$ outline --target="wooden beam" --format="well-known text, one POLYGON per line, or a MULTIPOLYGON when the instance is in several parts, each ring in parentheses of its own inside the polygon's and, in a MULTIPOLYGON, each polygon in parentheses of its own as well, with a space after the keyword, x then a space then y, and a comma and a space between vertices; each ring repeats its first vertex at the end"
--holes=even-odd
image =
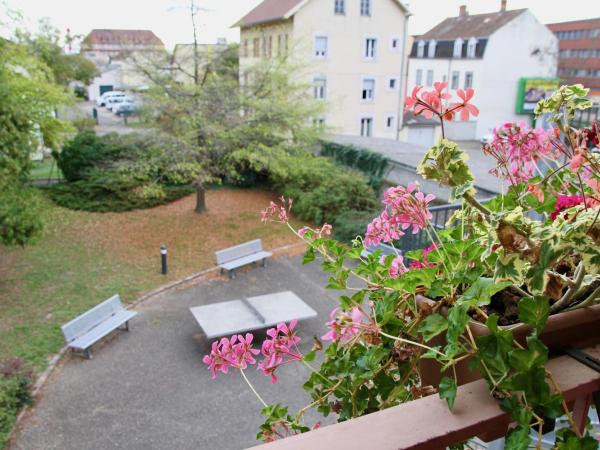
MULTIPOLYGON (((254 450, 328 450, 340 448, 347 450, 396 450, 401 449, 438 450, 484 433, 488 439, 504 435, 510 423, 508 415, 502 411, 491 395, 484 380, 478 380, 459 387, 457 397, 453 411, 449 411, 446 402, 434 395, 398 406, 274 442, 253 447, 254 450)), ((567 356, 561 356, 548 361, 547 368, 553 375, 567 402, 573 404, 577 398, 586 397, 600 389, 600 374, 567 356)), ((595 357, 600 357, 600 346, 584 349, 595 357)))

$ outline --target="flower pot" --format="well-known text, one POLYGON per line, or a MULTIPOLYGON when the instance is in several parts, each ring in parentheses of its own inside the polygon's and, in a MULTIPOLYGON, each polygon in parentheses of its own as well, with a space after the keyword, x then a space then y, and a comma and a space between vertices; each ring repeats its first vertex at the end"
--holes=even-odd
MULTIPOLYGON (((559 353, 566 347, 582 348, 600 343, 600 305, 592 306, 564 312, 549 316, 545 327, 540 336, 541 340, 549 349, 551 355, 559 353)), ((433 359, 421 359, 419 368, 422 385, 431 385, 437 387, 443 375, 440 371, 440 365, 433 359)), ((479 372, 470 370, 468 366, 471 357, 457 363, 456 368, 457 382, 460 386, 483 377, 479 372)), ((532 330, 531 326, 520 323, 509 326, 498 327, 505 330, 512 330, 515 339, 524 345, 526 337, 532 330)), ((468 327, 475 338, 489 335, 489 331, 483 322, 470 321, 468 327)), ((445 334, 440 334, 426 344, 434 347, 435 345, 445 346, 445 334)), ((431 305, 436 302, 418 295, 417 301, 431 305)), ((445 375, 452 376, 451 368, 445 375)))

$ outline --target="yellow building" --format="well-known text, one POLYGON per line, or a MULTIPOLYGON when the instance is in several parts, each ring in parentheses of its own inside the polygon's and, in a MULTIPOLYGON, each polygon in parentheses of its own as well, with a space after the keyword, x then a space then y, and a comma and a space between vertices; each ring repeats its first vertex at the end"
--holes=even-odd
POLYGON ((318 122, 324 122, 334 133, 397 139, 401 124, 405 81, 403 75, 406 70, 406 50, 408 9, 398 0, 265 0, 235 24, 240 28, 240 76, 242 83, 246 69, 262 58, 271 58, 286 52, 294 62, 299 63, 302 69, 297 76, 314 87, 306 94, 327 102, 327 111, 323 117, 313 118, 318 122))

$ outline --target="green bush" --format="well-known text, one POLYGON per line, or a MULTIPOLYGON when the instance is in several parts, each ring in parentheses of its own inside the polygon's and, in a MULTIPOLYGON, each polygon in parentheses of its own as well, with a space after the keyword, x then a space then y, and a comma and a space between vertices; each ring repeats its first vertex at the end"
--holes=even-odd
POLYGON ((47 187, 48 194, 57 204, 71 209, 103 212, 112 211, 116 212, 158 206, 194 192, 189 184, 202 173, 203 167, 197 161, 195 152, 183 143, 173 138, 163 135, 130 133, 126 135, 111 134, 97 137, 93 132, 83 131, 73 138, 56 157, 59 165, 69 183, 47 187))
POLYGON ((228 158, 229 172, 235 178, 238 173, 254 172, 258 178, 264 177, 278 194, 294 199, 294 212, 299 218, 316 223, 332 223, 340 213, 350 210, 373 210, 376 206, 376 197, 365 176, 358 172, 338 165, 328 158, 316 156, 304 150, 283 146, 269 147, 260 145, 253 148, 241 149, 230 154, 228 158))
POLYGON ((344 242, 349 243, 359 235, 364 236, 367 226, 380 212, 374 209, 373 209, 360 211, 356 210, 349 210, 341 213, 336 219, 333 225, 334 239, 344 242))
POLYGON ((31 371, 25 368, 21 360, 17 358, 13 358, 0 363, 0 448, 4 448, 9 435, 20 409, 31 402, 30 389, 32 381, 32 375, 31 371))
POLYGON ((23 245, 40 234, 43 227, 43 223, 40 214, 41 205, 38 192, 31 188, 20 187, 12 187, 0 193, 0 242, 6 245, 23 245))
POLYGON ((58 184, 43 188, 51 199, 58 205, 70 209, 94 212, 121 212, 154 207, 174 201, 195 192, 195 188, 189 185, 173 186, 158 185, 159 192, 157 192, 157 185, 148 184, 138 186, 109 184, 98 184, 83 180, 79 182, 58 184))

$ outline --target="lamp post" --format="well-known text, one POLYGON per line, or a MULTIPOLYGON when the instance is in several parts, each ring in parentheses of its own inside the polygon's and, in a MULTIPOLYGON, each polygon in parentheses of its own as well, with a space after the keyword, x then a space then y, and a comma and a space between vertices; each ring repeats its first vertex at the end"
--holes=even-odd
POLYGON ((161 272, 163 275, 167 274, 168 269, 167 266, 167 249, 166 245, 162 244, 160 252, 161 252, 161 272))

